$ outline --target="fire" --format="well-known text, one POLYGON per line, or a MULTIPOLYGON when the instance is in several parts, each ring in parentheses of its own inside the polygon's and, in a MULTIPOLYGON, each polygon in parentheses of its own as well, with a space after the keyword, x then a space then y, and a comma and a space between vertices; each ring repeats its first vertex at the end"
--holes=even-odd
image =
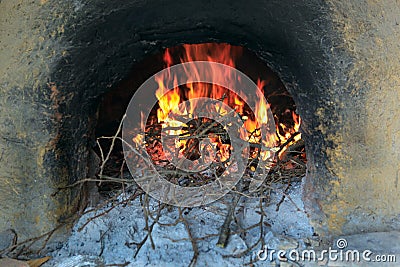
MULTIPOLYGON (((205 150, 209 156, 214 148, 218 150, 213 160, 223 162, 229 159, 232 149, 229 143, 222 139, 221 135, 215 133, 221 130, 220 125, 206 132, 210 144, 203 143, 189 138, 187 129, 191 130, 191 126, 178 118, 189 118, 195 120, 198 125, 213 124, 209 119, 194 117, 196 103, 184 106, 180 105, 183 101, 203 97, 219 100, 233 109, 240 115, 244 123, 247 133, 241 133, 241 138, 250 143, 261 143, 260 124, 268 124, 267 112, 270 106, 265 100, 264 95, 265 81, 258 79, 257 83, 258 89, 256 97, 255 114, 249 114, 246 100, 229 90, 216 84, 198 83, 188 83, 184 86, 177 87, 177 78, 169 74, 155 76, 158 87, 156 94, 158 101, 158 108, 156 112, 157 121, 168 135, 177 136, 174 146, 178 148, 180 157, 191 158, 191 154, 205 150), (173 90, 167 92, 166 85, 172 82, 174 86, 173 90), (174 130, 179 127, 183 127, 187 130, 174 130), (192 149, 193 144, 198 149, 192 149)), ((207 43, 205 44, 186 44, 182 46, 183 53, 178 60, 171 49, 166 49, 163 59, 166 66, 169 67, 175 64, 193 61, 208 61, 221 63, 234 68, 235 62, 242 54, 242 47, 225 44, 207 43)), ((276 122, 277 135, 267 137, 264 146, 278 146, 286 142, 300 128, 300 118, 293 110, 292 114, 294 125, 290 126, 276 122)), ((229 70, 221 71, 217 69, 210 74, 215 78, 228 80, 230 85, 235 83, 235 73, 229 70)), ((229 112, 221 105, 199 107, 210 112, 225 116, 229 112)), ((169 152, 164 150, 164 155, 156 155, 157 159, 168 157, 169 152)), ((192 78, 198 77, 199 72, 185 73, 192 78)), ((270 152, 266 151, 260 157, 268 158, 270 152)), ((293 141, 294 142, 301 138, 298 134, 293 141)), ((198 134, 194 129, 193 135, 198 134)))

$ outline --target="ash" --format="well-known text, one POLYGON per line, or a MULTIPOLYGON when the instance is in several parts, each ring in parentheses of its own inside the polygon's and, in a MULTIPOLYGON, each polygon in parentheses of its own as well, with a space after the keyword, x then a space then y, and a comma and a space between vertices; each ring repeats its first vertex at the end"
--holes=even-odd
MULTIPOLYGON (((261 243, 249 250, 260 238, 260 232, 263 232, 262 239, 272 249, 301 248, 313 234, 313 230, 304 211, 304 206, 301 198, 303 187, 301 182, 297 182, 290 187, 283 202, 279 205, 279 211, 276 210, 286 186, 277 184, 272 192, 269 204, 263 208, 265 216, 264 220, 259 227, 239 231, 260 222, 260 200, 255 198, 248 198, 242 197, 235 210, 235 218, 231 224, 231 233, 227 245, 223 248, 216 245, 218 240, 219 232, 227 214, 227 203, 229 203, 229 195, 210 205, 203 207, 186 209, 180 214, 178 208, 171 207, 160 210, 158 223, 154 224, 150 236, 147 225, 151 225, 154 220, 149 217, 146 225, 145 211, 155 212, 160 205, 155 201, 150 199, 147 210, 143 208, 143 199, 136 198, 124 206, 120 204, 106 214, 93 219, 96 214, 101 214, 112 206, 111 204, 94 212, 88 213, 81 217, 74 227, 68 241, 57 250, 52 252, 52 259, 43 266, 73 267, 84 266, 189 266, 195 253, 186 227, 190 227, 191 237, 197 245, 198 256, 194 265, 199 266, 240 266, 251 263, 257 266, 267 266, 274 263, 257 261, 256 253, 261 249, 261 243), (181 215, 185 218, 186 224, 178 221, 181 215), (78 231, 86 222, 87 226, 78 231), (137 244, 144 243, 141 247, 137 244)), ((129 198, 129 194, 122 194, 117 197, 120 201, 129 198)))

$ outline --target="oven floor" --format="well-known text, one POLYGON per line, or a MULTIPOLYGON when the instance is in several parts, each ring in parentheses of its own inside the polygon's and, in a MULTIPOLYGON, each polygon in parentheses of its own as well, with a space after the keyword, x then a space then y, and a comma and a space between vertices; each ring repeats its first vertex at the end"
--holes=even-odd
MULTIPOLYGON (((146 235, 142 204, 137 198, 124 207, 119 205, 108 213, 93 220, 89 218, 106 211, 111 205, 105 207, 95 212, 87 213, 77 222, 69 239, 59 250, 52 253, 52 259, 45 266, 100 266, 104 264, 111 266, 188 266, 193 256, 193 249, 184 224, 180 223, 174 226, 163 226, 156 223, 151 234, 155 249, 153 249, 149 238, 134 258, 137 248, 134 242, 140 242, 146 235), (90 221, 81 231, 77 230, 90 219, 90 221)), ((231 234, 227 246, 223 248, 217 246, 218 234, 227 212, 226 206, 223 202, 226 197, 206 207, 191 208, 184 216, 189 223, 192 236, 198 238, 197 243, 199 254, 197 261, 197 266, 240 266, 249 262, 255 258, 256 252, 261 249, 260 245, 244 256, 238 258, 228 257, 223 255, 239 255, 260 238, 260 228, 249 229, 245 234, 231 234), (200 239, 205 236, 209 238, 200 239)), ((268 216, 264 221, 263 229, 265 243, 278 248, 303 246, 312 236, 313 232, 306 216, 301 198, 302 184, 298 182, 291 186, 284 201, 280 205, 277 213, 277 205, 282 198, 282 193, 287 185, 278 186, 271 197, 270 205, 263 209, 268 216)), ((235 211, 241 210, 242 216, 238 216, 241 227, 249 227, 260 220, 260 216, 257 212, 259 205, 259 199, 242 198, 235 211)), ((172 223, 180 216, 177 208, 163 209, 159 222, 166 224, 172 223)), ((155 202, 150 201, 150 210, 157 207, 155 202)), ((119 195, 118 199, 128 198, 130 195, 119 195)), ((238 230, 233 223, 230 231, 238 230)))

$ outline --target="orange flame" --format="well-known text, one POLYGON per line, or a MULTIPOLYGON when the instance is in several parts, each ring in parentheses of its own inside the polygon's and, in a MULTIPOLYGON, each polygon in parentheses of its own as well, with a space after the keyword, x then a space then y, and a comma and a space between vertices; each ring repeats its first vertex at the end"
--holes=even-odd
MULTIPOLYGON (((170 113, 189 118, 193 118, 194 110, 195 106, 190 106, 189 110, 180 108, 179 105, 184 100, 202 97, 217 99, 234 109, 242 116, 247 133, 241 134, 241 138, 251 143, 259 143, 261 139, 260 126, 268 123, 268 113, 269 105, 265 100, 264 93, 265 81, 258 79, 257 84, 259 89, 256 96, 259 101, 256 101, 255 114, 248 116, 243 114, 246 109, 246 99, 242 99, 238 95, 227 89, 215 84, 199 83, 187 83, 185 88, 177 86, 177 81, 176 77, 170 77, 170 73, 166 74, 155 77, 158 86, 156 93, 159 107, 157 111, 157 118, 162 127, 167 127, 171 128, 179 126, 188 126, 178 120, 171 118, 170 113), (172 80, 175 88, 167 93, 166 84, 171 82, 172 80)), ((242 47, 225 44, 209 43, 204 44, 187 44, 183 45, 183 52, 178 63, 194 61, 208 61, 221 63, 235 68, 235 60, 242 55, 242 47)), ((299 130, 300 122, 300 118, 297 114, 293 112, 293 116, 294 126, 290 128, 282 124, 277 124, 277 136, 268 136, 264 145, 269 147, 277 145, 278 139, 282 144, 291 137, 291 135, 299 130), (284 134, 279 131, 279 127, 283 130, 284 134)), ((229 159, 231 148, 229 144, 224 144, 219 136, 209 134, 209 139, 212 140, 212 146, 219 148, 217 155, 222 162, 229 159)), ((210 75, 219 79, 223 78, 233 85, 235 84, 236 80, 234 71, 227 69, 215 69, 210 75)), ((174 58, 171 49, 166 49, 163 59, 166 66, 169 67, 174 64, 174 58)), ((217 112, 221 115, 225 115, 228 112, 220 106, 202 107, 211 112, 217 112)), ((185 148, 188 144, 187 140, 181 140, 174 145, 178 148, 181 148, 180 154, 183 155, 185 148)), ((200 81, 199 72, 194 71, 185 73, 189 77, 193 79, 197 77, 200 81)), ((167 134, 180 135, 184 132, 180 130, 168 130, 167 134)), ((271 152, 265 151, 261 158, 268 158, 271 152)), ((301 138, 298 134, 295 141, 301 138)), ((202 148, 209 149, 207 146, 202 148)))

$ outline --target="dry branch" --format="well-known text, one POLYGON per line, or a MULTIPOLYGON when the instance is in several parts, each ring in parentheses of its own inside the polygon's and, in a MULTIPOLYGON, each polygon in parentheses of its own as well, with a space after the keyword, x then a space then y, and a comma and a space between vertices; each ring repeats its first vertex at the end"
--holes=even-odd
MULTIPOLYGON (((228 211, 223 224, 220 231, 219 238, 216 245, 223 248, 227 245, 230 233, 230 226, 232 221, 234 217, 234 213, 237 205, 242 195, 232 192, 233 196, 230 203, 229 202, 228 211)), ((239 191, 241 190, 236 190, 239 191)))

